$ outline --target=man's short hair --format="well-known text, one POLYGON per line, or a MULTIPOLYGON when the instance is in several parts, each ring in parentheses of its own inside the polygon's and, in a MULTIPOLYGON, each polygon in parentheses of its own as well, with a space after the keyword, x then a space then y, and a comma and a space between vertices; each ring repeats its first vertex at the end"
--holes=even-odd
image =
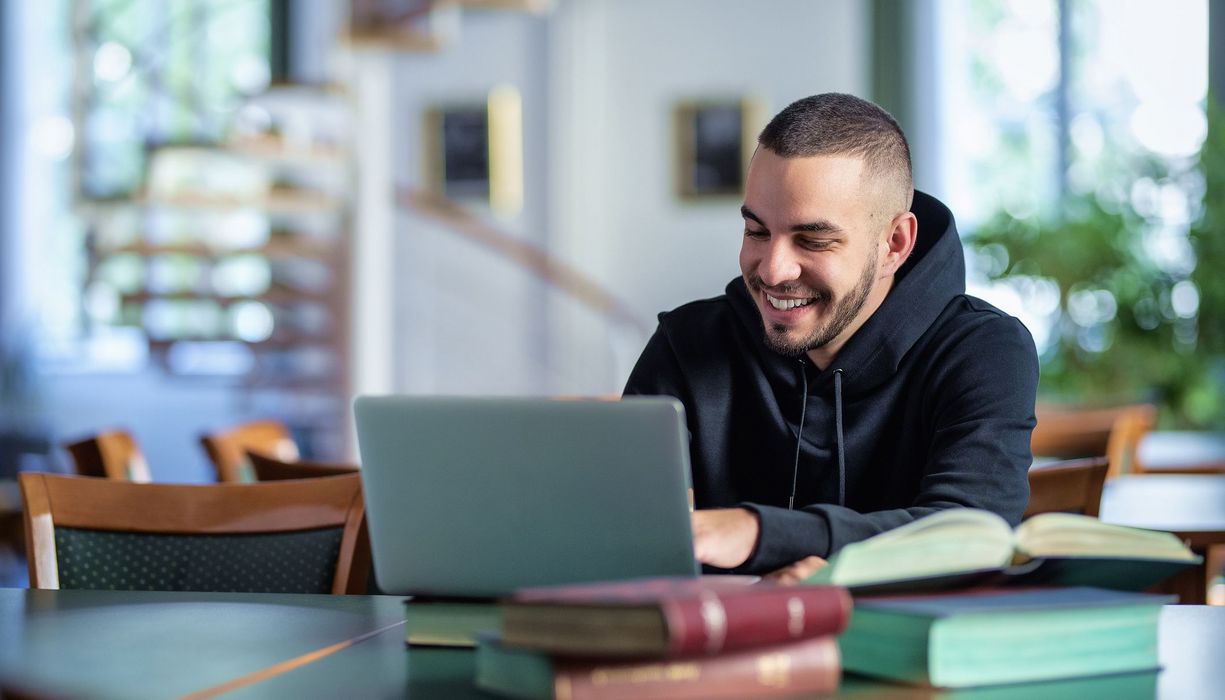
POLYGON ((890 200, 901 198, 894 203, 901 208, 891 214, 909 210, 913 197, 913 185, 910 152, 906 137, 894 118, 876 104, 848 94, 825 93, 797 100, 778 113, 761 132, 758 139, 759 145, 784 158, 837 155, 854 156, 863 159, 866 177, 885 180, 896 186, 882 191, 882 196, 890 200))

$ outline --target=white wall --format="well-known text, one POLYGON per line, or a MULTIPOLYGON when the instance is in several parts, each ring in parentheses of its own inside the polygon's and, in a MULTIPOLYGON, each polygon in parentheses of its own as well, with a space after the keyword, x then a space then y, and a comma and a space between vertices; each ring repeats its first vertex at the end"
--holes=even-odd
MULTIPOLYGON (((539 280, 487 249, 407 209, 399 212, 395 250, 397 279, 393 294, 398 303, 396 391, 412 393, 540 394, 547 365, 544 321, 546 288, 539 280)), ((547 95, 545 83, 547 17, 501 12, 466 12, 457 42, 438 54, 404 54, 396 59, 394 70, 394 179, 400 187, 424 189, 424 115, 431 106, 483 103, 496 85, 513 85, 520 93, 523 107, 524 207, 517 215, 501 218, 476 205, 477 215, 515 237, 544 249, 548 243, 545 203, 547 196, 547 95)))
POLYGON ((608 101, 617 116, 610 120, 607 143, 612 144, 609 233, 617 243, 606 261, 604 280, 627 295, 636 308, 649 314, 693 299, 720 294, 726 281, 738 274, 737 256, 742 228, 738 199, 698 205, 679 202, 672 194, 672 148, 670 110, 677 98, 750 94, 762 100, 769 116, 799 97, 827 91, 867 93, 866 29, 860 2, 813 2, 809 0, 776 0, 772 2, 657 0, 615 3, 608 20, 609 46, 628 48, 609 54, 608 101))
POLYGON ((589 276, 625 301, 638 322, 617 324, 541 284, 534 278, 447 231, 408 215, 401 217, 398 246, 398 392, 599 394, 619 391, 659 312, 697 298, 716 296, 736 273, 741 224, 736 199, 700 204, 681 203, 673 195, 671 110, 676 101, 693 98, 754 95, 771 115, 796 98, 824 91, 868 92, 868 7, 857 0, 702 0, 560 0, 551 14, 541 17, 471 11, 464 16, 460 41, 438 56, 403 56, 397 63, 396 123, 404 135, 396 145, 398 178, 405 184, 421 182, 420 115, 429 104, 467 95, 479 98, 498 82, 512 83, 522 91, 525 123, 526 203, 522 215, 498 224, 589 276))

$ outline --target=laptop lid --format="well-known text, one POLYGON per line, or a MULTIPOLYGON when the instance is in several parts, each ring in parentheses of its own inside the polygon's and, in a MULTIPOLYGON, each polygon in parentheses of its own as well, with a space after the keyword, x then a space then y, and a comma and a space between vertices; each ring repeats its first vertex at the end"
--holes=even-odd
POLYGON ((696 575, 688 506, 689 458, 683 406, 671 397, 629 397, 619 401, 397 396, 362 396, 354 404, 368 521, 378 584, 388 593, 479 597, 503 595, 525 586, 665 575, 696 575))

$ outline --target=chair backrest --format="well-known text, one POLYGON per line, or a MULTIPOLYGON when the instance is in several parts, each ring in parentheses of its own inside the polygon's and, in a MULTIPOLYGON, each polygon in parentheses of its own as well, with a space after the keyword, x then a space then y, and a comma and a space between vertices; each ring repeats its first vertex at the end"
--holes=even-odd
POLYGON ((1096 517, 1099 513, 1101 498, 1109 461, 1105 456, 1068 460, 1035 466, 1029 470, 1030 499, 1024 514, 1025 518, 1042 513, 1053 512, 1077 513, 1096 517))
POLYGON ((1107 478, 1130 471, 1135 463, 1135 453, 1141 437, 1153 427, 1156 413, 1155 407, 1149 404, 1136 404, 1115 407, 1082 409, 1039 405, 1036 412, 1038 422, 1031 436, 1031 449, 1034 456, 1050 457, 1062 459, 1101 456, 1109 457, 1107 478))
POLYGON ((19 475, 24 511, 31 588, 346 593, 364 593, 371 562, 364 524, 365 508, 358 474, 263 484, 143 484, 85 477, 26 472, 19 475))
POLYGON ((258 452, 248 450, 246 456, 258 481, 274 481, 332 476, 357 473, 359 469, 356 465, 305 460, 287 461, 277 459, 258 452))
POLYGON ((256 477, 246 455, 247 451, 258 452, 283 461, 293 461, 299 457, 299 451, 286 426, 278 420, 260 420, 241 424, 229 429, 201 436, 200 441, 216 471, 217 480, 225 483, 254 481, 256 477))
POLYGON ((77 475, 99 477, 124 481, 147 482, 152 480, 146 459, 132 434, 125 430, 118 430, 101 432, 83 440, 63 445, 72 458, 77 475))
POLYGON ((1156 417, 1156 407, 1149 404, 1140 404, 1123 408, 1115 421, 1107 447, 1107 455, 1110 462, 1107 479, 1127 473, 1137 473, 1143 471, 1137 456, 1140 440, 1155 427, 1156 417))

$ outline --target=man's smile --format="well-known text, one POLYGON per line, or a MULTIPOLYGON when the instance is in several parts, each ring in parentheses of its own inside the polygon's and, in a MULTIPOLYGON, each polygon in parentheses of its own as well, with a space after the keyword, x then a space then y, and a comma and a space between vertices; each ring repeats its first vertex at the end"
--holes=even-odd
POLYGON ((765 292, 765 297, 773 308, 780 310, 787 310, 808 305, 815 301, 815 297, 799 298, 791 298, 787 299, 775 297, 765 292))

